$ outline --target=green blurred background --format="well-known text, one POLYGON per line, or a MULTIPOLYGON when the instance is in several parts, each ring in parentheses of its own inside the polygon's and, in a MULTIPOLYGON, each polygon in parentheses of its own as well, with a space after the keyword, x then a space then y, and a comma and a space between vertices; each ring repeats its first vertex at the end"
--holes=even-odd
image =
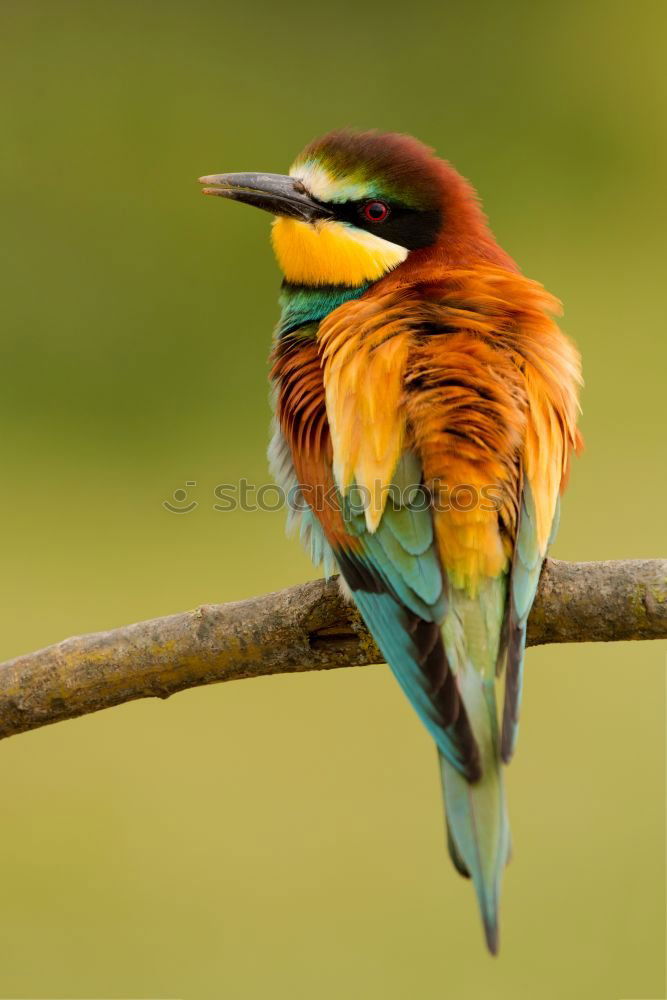
MULTIPOLYGON (((283 537, 283 513, 218 513, 211 508, 217 482, 266 481, 267 358, 279 278, 268 246, 268 218, 245 208, 199 197, 198 174, 237 169, 284 170, 305 141, 335 126, 353 124, 408 131, 433 145, 477 185, 501 244, 566 303, 565 326, 584 352, 586 454, 575 466, 555 555, 573 560, 664 554, 665 426, 664 218, 665 10, 652 1, 374 5, 93 2, 3 0, 0 13, 3 488, 2 492, 1 659, 77 633, 276 589, 314 575, 299 546, 283 537), (172 515, 161 505, 188 481, 196 511, 172 515)), ((257 680, 184 693, 166 703, 137 703, 12 739, 0 747, 0 997, 342 998, 659 998, 665 995, 665 647, 647 643, 535 649, 529 653, 521 749, 508 775, 516 856, 505 879, 501 956, 494 962, 485 955, 472 893, 446 859, 434 752, 384 667, 257 680)))

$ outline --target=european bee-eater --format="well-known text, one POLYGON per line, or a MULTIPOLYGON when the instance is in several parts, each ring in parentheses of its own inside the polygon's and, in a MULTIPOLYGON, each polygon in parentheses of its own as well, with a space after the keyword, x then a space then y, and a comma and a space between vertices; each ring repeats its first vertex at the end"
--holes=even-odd
POLYGON ((384 657, 437 746, 445 805, 449 853, 457 870, 474 882, 489 951, 498 952, 498 892, 511 847, 502 775, 516 744, 527 622, 547 548, 554 534, 571 454, 578 446, 579 354, 553 321, 560 304, 539 284, 525 277, 494 239, 471 185, 419 141, 404 135, 342 130, 311 143, 297 158, 289 174, 235 173, 203 176, 204 192, 256 206, 273 214, 272 242, 284 278, 272 355, 275 419, 269 457, 274 475, 287 492, 299 491, 300 536, 327 574, 336 567, 384 657), (505 671, 502 722, 496 718, 496 679, 505 671))

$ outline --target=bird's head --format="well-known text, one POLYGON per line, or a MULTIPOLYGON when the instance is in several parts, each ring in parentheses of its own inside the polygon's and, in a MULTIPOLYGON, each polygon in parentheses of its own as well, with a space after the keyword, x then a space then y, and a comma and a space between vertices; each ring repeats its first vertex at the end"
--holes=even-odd
POLYGON ((271 236, 278 261, 288 282, 301 285, 340 285, 355 287, 376 281, 405 262, 411 256, 435 255, 452 264, 474 248, 486 258, 495 246, 472 188, 453 168, 416 139, 401 134, 344 130, 331 133, 311 143, 297 158, 288 175, 264 173, 234 173, 201 177, 205 193, 251 204, 276 215, 271 236))

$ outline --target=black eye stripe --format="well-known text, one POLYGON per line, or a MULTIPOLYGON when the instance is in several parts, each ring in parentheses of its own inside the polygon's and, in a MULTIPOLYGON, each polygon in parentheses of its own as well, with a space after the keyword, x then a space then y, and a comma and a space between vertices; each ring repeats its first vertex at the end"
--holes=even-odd
POLYGON ((368 198, 363 200, 350 201, 343 203, 328 203, 327 205, 335 214, 336 219, 379 236, 388 241, 411 250, 429 246, 436 242, 441 226, 442 219, 441 212, 437 209, 422 210, 409 207, 401 203, 368 198), (386 216, 375 219, 366 215, 366 210, 375 205, 381 206, 386 209, 386 216))

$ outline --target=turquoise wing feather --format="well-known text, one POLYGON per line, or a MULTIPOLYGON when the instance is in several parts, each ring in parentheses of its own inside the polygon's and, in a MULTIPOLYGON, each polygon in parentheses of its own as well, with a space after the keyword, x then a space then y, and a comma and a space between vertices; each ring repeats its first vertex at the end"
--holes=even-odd
MULTIPOLYGON (((538 542, 535 504, 530 482, 526 479, 524 483, 521 501, 518 530, 510 579, 510 590, 507 615, 506 681, 501 740, 501 755, 504 762, 508 763, 513 755, 518 737, 519 717, 523 684, 523 669, 528 618, 535 598, 546 551, 541 551, 538 542)), ((549 541, 550 545, 558 530, 560 507, 559 500, 556 505, 549 541)))
POLYGON ((421 483, 421 467, 415 456, 407 452, 399 463, 380 524, 374 534, 368 531, 360 498, 356 498, 354 486, 343 501, 343 511, 347 529, 357 543, 347 551, 335 551, 336 558, 354 599, 382 653, 444 758, 456 769, 471 778, 478 774, 477 751, 444 649, 440 630, 447 608, 447 589, 435 545, 431 507, 410 497, 409 489, 421 483))

